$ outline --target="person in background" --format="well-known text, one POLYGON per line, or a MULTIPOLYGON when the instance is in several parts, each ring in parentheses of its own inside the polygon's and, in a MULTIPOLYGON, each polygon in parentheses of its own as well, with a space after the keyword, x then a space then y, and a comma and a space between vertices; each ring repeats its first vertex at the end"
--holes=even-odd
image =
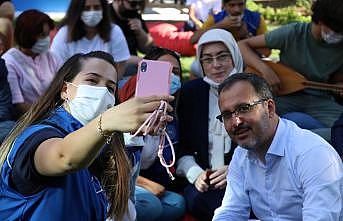
POLYGON ((222 9, 222 0, 187 0, 185 5, 189 8, 188 9, 189 20, 185 22, 184 32, 185 31, 194 31, 198 30, 202 28, 203 24, 208 18, 209 15, 214 15, 221 11, 222 9))
POLYGON ((217 89, 219 84, 229 76, 243 70, 243 61, 237 43, 233 37, 229 32, 222 29, 212 29, 203 34, 199 40, 196 57, 201 65, 205 77, 187 82, 181 87, 177 109, 177 114, 179 122, 180 134, 179 148, 176 174, 188 180, 188 185, 184 190, 184 194, 188 209, 193 215, 201 220, 211 220, 215 209, 220 206, 225 190, 227 169, 234 147, 222 124, 214 118, 219 114, 217 89))
POLYGON ((149 33, 148 29, 141 15, 144 10, 145 6, 145 0, 114 0, 110 5, 110 14, 112 21, 120 27, 123 31, 125 37, 128 44, 129 50, 131 55, 137 56, 138 51, 142 53, 147 53, 153 45, 153 40, 149 33))
MULTIPOLYGON (((343 84, 343 16, 343 1, 339 0, 318 0, 313 2, 312 9, 312 22, 308 23, 302 23, 298 22, 283 26, 268 33, 240 41, 239 44, 245 63, 259 71, 271 86, 276 93, 279 89, 280 85, 280 80, 277 74, 267 65, 262 61, 255 51, 261 48, 280 49, 280 62, 301 74, 308 80, 321 83, 328 83, 343 84)), ((329 141, 331 134, 331 128, 335 120, 337 120, 343 111, 343 105, 338 104, 329 92, 310 89, 306 89, 290 94, 276 97, 277 108, 277 112, 280 116, 292 112, 300 112, 310 116, 325 126, 311 130, 319 134, 329 141)), ((287 118, 299 124, 299 120, 304 122, 304 118, 287 118)), ((309 124, 306 120, 303 124, 309 124)))
POLYGON ((218 88, 220 113, 217 119, 223 123, 227 132, 231 138, 238 146, 235 151, 228 170, 227 183, 222 205, 216 210, 212 221, 224 221, 229 220, 244 221, 248 220, 251 209, 259 220, 313 220, 338 221, 343 219, 343 171, 342 162, 339 156, 332 146, 319 136, 310 131, 299 128, 294 122, 280 118, 276 113, 276 108, 271 89, 264 79, 254 74, 244 73, 238 73, 225 80, 218 88))
POLYGON ((208 30, 218 28, 224 29, 232 33, 232 34, 237 41, 261 34, 264 34, 267 30, 265 22, 260 13, 251 11, 246 8, 246 0, 223 0, 223 9, 219 14, 209 15, 208 19, 204 23, 201 29, 195 32, 191 39, 191 43, 193 44, 197 43, 202 34, 208 30))
POLYGON ((0 59, 0 86, 1 84, 0 91, 0 145, 4 139, 14 126, 15 124, 13 113, 13 107, 10 88, 7 79, 7 74, 8 74, 4 59, 0 59))
MULTIPOLYGON (((169 190, 177 180, 172 181, 168 175, 165 168, 161 164, 157 155, 159 142, 160 141, 159 136, 153 136, 147 135, 139 148, 140 154, 140 160, 139 165, 140 169, 135 188, 135 205, 137 213, 137 221, 146 221, 161 220, 170 221, 178 220, 185 214, 185 201, 182 196, 169 190)), ((173 51, 163 48, 153 46, 143 59, 145 59, 171 62, 173 68, 172 72, 170 93, 176 97, 178 91, 181 86, 181 68, 180 57, 173 51)), ((124 101, 134 96, 137 78, 136 75, 131 77, 128 81, 119 91, 120 100, 124 101)), ((167 131, 173 143, 175 149, 177 149, 178 141, 178 125, 175 117, 174 120, 167 124, 167 131)), ((172 159, 171 149, 166 139, 163 155, 168 164, 172 159)), ((175 108, 175 102, 170 104, 175 108)), ((129 149, 132 147, 126 147, 129 149)))
POLYGON ((14 20, 15 12, 15 8, 11 0, 0 0, 0 17, 10 19, 8 20, 12 21, 14 20))
MULTIPOLYGON (((234 37, 237 41, 261 34, 264 34, 267 30, 267 28, 264 20, 260 13, 251 11, 246 8, 246 0, 223 0, 223 10, 219 13, 214 15, 210 15, 207 20, 203 25, 201 29, 195 32, 191 39, 191 43, 193 44, 197 43, 202 34, 208 30, 218 28, 226 30, 230 32, 234 37)), ((203 77, 201 70, 200 64, 196 61, 191 64, 190 72, 191 78, 203 77)), ((263 57, 270 55, 270 50, 262 49, 258 50, 259 55, 263 57)))
MULTIPOLYGON (((137 129, 159 105, 161 100, 171 101, 174 97, 168 96, 155 96, 139 98, 135 98, 118 105, 117 88, 118 76, 113 58, 110 54, 99 51, 86 54, 77 54, 73 56, 60 68, 48 90, 18 123, 16 127, 3 143, 0 149, 0 165, 1 171, 0 184, 0 216, 2 220, 49 220, 53 221, 98 220, 124 220, 132 214, 128 209, 130 170, 130 166, 124 149, 122 132, 131 132, 137 129)), ((168 122, 172 120, 172 116, 166 115, 162 121, 168 122)), ((173 107, 169 106, 167 110, 171 111, 173 107)))
POLYGON ((88 53, 86 52, 101 50, 110 53, 118 64, 118 72, 121 77, 125 70, 126 62, 130 57, 128 46, 122 31, 119 26, 111 23, 109 15, 109 8, 106 0, 72 0, 65 16, 62 22, 62 26, 57 33, 51 45, 51 50, 58 55, 58 56, 63 62, 76 53, 88 53))
POLYGON ((46 14, 37 10, 27 10, 18 16, 14 33, 15 41, 19 48, 10 48, 2 57, 5 61, 8 72, 8 76, 7 76, 11 91, 12 97, 12 103, 14 104, 17 116, 23 115, 29 108, 46 90, 49 87, 52 80, 61 63, 56 56, 49 50, 50 40, 49 32, 54 28, 54 21, 46 14))

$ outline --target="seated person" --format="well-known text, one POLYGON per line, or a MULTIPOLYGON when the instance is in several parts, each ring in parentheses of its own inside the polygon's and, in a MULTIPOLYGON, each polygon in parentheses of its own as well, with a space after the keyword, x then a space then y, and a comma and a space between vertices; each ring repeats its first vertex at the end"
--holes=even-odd
MULTIPOLYGON (((202 34, 208 30, 216 28, 224 29, 232 33, 232 34, 237 41, 243 39, 265 33, 267 29, 266 25, 264 20, 258 12, 253 12, 247 9, 246 8, 246 0, 223 0, 223 5, 224 9, 219 13, 215 15, 210 15, 207 21, 203 25, 201 29, 195 32, 191 39, 191 43, 194 44, 196 43, 202 34)), ((202 77, 201 70, 199 63, 193 62, 190 69, 191 74, 191 78, 202 77)), ((261 49, 257 52, 262 56, 269 56, 270 52, 269 50, 261 49)))
MULTIPOLYGON (((172 101, 172 96, 155 96, 134 98, 118 105, 117 92, 118 73, 112 56, 106 52, 96 51, 85 54, 77 54, 71 57, 59 70, 47 91, 18 123, 19 126, 14 129, 0 148, 0 165, 1 171, 0 184, 0 216, 2 220, 19 220, 23 219, 32 221, 49 220, 53 221, 86 220, 125 220, 125 216, 130 212, 128 203, 129 195, 130 166, 124 149, 122 132, 134 132, 159 105, 161 100, 172 101)), ((166 123, 172 120, 171 115, 166 115, 166 123)), ((168 111, 173 108, 168 104, 168 111)))
POLYGON ((141 15, 144 10, 145 6, 145 0, 115 0, 109 5, 110 11, 110 16, 113 22, 119 26, 122 30, 127 42, 129 49, 131 55, 136 55, 137 57, 137 52, 147 53, 150 49, 153 44, 153 40, 149 33, 148 29, 141 15))
MULTIPOLYGON (((245 63, 259 71, 276 92, 280 86, 280 80, 276 73, 267 65, 266 65, 254 51, 260 48, 278 49, 281 51, 280 56, 280 62, 301 74, 310 81, 326 83, 333 78, 343 83, 343 16, 343 2, 340 0, 318 0, 313 2, 312 11, 312 23, 293 23, 279 28, 263 35, 258 36, 243 40, 239 44, 245 63), (336 75, 341 77, 332 77, 332 75, 336 75)), ((309 115, 324 124, 326 127, 311 130, 317 133, 327 140, 330 140, 330 131, 334 121, 338 119, 343 110, 343 106, 334 101, 332 94, 325 91, 306 89, 301 91, 282 96, 276 97, 277 108, 277 112, 280 116, 290 112, 302 112, 309 115)))
POLYGON ((13 108, 11 96, 11 93, 7 79, 7 75, 8 73, 5 65, 5 61, 2 59, 0 59, 0 86, 1 84, 0 91, 0 145, 4 139, 14 126, 15 122, 13 118, 13 108))
MULTIPOLYGON (((160 220, 171 221, 180 219, 185 214, 185 202, 183 196, 168 190, 172 183, 171 179, 163 166, 161 165, 158 155, 159 136, 148 136, 150 135, 144 137, 144 144, 140 157, 140 169, 141 167, 140 175, 137 179, 135 194, 135 204, 137 212, 137 220, 140 221, 160 220)), ((174 52, 167 49, 153 46, 144 58, 151 60, 167 61, 171 63, 173 67, 172 72, 171 88, 170 93, 176 95, 181 85, 180 77, 181 75, 181 65, 179 56, 174 52)), ((124 101, 134 96, 137 77, 136 75, 131 77, 128 81, 119 91, 120 100, 124 101)), ((174 120, 167 124, 167 133, 169 134, 175 149, 177 148, 178 139, 178 135, 176 117, 174 120)), ((170 147, 166 141, 163 153, 165 160, 169 163, 172 158, 170 147)))
POLYGON ((189 13, 188 11, 189 19, 189 20, 185 22, 184 32, 185 31, 194 31, 198 30, 202 28, 203 24, 208 18, 209 14, 216 14, 221 11, 221 8, 222 0, 204 0, 206 1, 200 0, 187 0, 186 3, 187 8, 188 6, 189 13))
POLYGON ((126 67, 126 62, 130 57, 130 55, 126 40, 120 27, 112 23, 110 19, 108 1, 106 0, 86 0, 82 1, 78 0, 71 0, 67 11, 62 21, 62 26, 55 36, 50 49, 64 62, 73 55, 77 53, 85 53, 100 50, 111 54, 118 65, 119 79, 122 76, 126 67))
POLYGON ((228 172, 226 189, 222 204, 215 212, 213 221, 225 221, 229 220, 242 221, 248 220, 251 209, 259 220, 307 220, 338 221, 343 219, 343 171, 342 162, 339 156, 332 146, 323 139, 310 131, 299 128, 295 123, 281 118, 275 113, 276 105, 269 85, 263 78, 254 74, 238 73, 225 80, 219 87, 219 108, 221 113, 217 118, 222 122, 231 139, 238 144, 231 161, 228 172))
POLYGON ((2 57, 5 61, 8 72, 8 81, 10 86, 12 97, 12 102, 15 106, 16 114, 19 116, 23 115, 38 98, 46 91, 59 67, 61 62, 49 49, 50 41, 50 32, 54 27, 54 21, 46 14, 36 10, 28 10, 20 14, 17 19, 14 35, 18 48, 12 48, 2 55, 2 57))
POLYGON ((230 75, 243 70, 243 61, 237 44, 234 38, 228 31, 221 29, 212 29, 203 34, 199 40, 196 59, 200 62, 205 77, 187 82, 182 86, 180 91, 177 112, 180 128, 180 138, 176 173, 180 176, 185 177, 189 182, 184 191, 188 210, 196 217, 202 220, 211 220, 215 209, 220 206, 226 185, 226 179, 227 169, 233 150, 229 136, 227 135, 223 126, 216 118, 219 113, 218 104, 218 92, 217 94, 218 85, 230 75), (207 170, 214 171, 211 175, 207 174, 207 170))
POLYGON ((251 11, 246 8, 246 0, 223 0, 223 9, 220 13, 213 15, 209 15, 208 19, 204 23, 201 29, 195 32, 191 39, 191 43, 193 44, 197 43, 202 34, 208 30, 218 28, 224 29, 231 32, 237 41, 243 39, 266 33, 267 29, 265 22, 260 13, 251 11))

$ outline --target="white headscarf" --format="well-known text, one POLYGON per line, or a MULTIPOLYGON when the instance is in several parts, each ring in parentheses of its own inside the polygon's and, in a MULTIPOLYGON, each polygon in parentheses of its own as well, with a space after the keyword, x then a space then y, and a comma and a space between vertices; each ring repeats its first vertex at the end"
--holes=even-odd
POLYGON ((236 41, 230 32, 227 31, 223 29, 211 29, 203 34, 200 38, 198 42, 196 53, 196 58, 200 65, 200 58, 203 45, 208 43, 215 42, 222 42, 229 50, 231 54, 234 66, 235 70, 236 69, 237 73, 242 72, 243 72, 243 59, 236 41))

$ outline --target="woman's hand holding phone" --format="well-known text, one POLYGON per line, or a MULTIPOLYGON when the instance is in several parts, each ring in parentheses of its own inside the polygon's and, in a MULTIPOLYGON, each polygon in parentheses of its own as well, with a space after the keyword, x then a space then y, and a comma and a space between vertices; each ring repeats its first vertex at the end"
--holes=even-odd
MULTIPOLYGON (((133 132, 139 128, 150 115, 150 114, 160 106, 160 101, 164 101, 171 102, 175 97, 168 95, 163 96, 135 97, 114 107, 111 108, 102 114, 102 128, 104 132, 109 134, 114 131, 129 132, 133 132)), ((173 117, 167 114, 161 121, 169 122, 173 120, 173 117)), ((167 111, 170 112, 174 109, 171 106, 171 105, 167 104, 167 111)), ((153 133, 155 131, 149 131, 149 133, 153 133)))

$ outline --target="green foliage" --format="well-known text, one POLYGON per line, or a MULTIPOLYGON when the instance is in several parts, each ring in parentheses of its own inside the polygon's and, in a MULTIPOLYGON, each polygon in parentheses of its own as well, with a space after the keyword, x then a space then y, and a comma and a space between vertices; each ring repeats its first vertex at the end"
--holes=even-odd
POLYGON ((275 25, 282 25, 287 24, 293 22, 309 22, 311 21, 310 12, 311 0, 298 0, 296 5, 282 8, 280 8, 264 7, 260 5, 255 3, 251 0, 247 0, 247 7, 251 10, 260 12, 265 19, 266 19, 268 23, 271 23, 275 25))

